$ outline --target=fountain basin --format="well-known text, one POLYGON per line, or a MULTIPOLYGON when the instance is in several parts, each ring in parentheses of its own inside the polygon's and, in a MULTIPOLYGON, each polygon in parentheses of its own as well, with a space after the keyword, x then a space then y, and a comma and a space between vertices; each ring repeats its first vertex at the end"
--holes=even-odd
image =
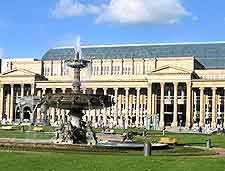
MULTIPOLYGON (((110 148, 117 149, 131 149, 136 150, 140 149, 140 150, 144 148, 144 144, 142 143, 131 143, 127 142, 129 143, 123 142, 109 142, 111 141, 107 142, 108 143, 104 142, 102 143, 100 142, 97 144, 95 145, 98 147, 110 148)), ((168 144, 156 143, 152 143, 152 148, 155 149, 164 149, 168 148, 168 144)))
POLYGON ((75 109, 87 110, 92 109, 101 109, 104 107, 110 107, 112 104, 113 103, 111 98, 110 96, 91 94, 82 94, 72 93, 68 94, 59 93, 55 94, 47 94, 46 106, 63 109, 70 110, 74 108, 75 109))
MULTIPOLYGON (((43 140, 25 139, 5 138, 0 138, 0 145, 1 149, 6 149, 6 150, 10 149, 15 150, 17 149, 20 150, 37 151, 42 150, 46 151, 50 150, 50 151, 54 150, 56 151, 60 150, 67 151, 71 151, 90 152, 120 152, 132 150, 137 150, 142 151, 144 147, 144 143, 132 143, 112 142, 103 143, 99 142, 97 145, 90 146, 86 144, 56 144, 51 140, 43 140)), ((152 148, 153 150, 162 149, 167 149, 169 144, 152 143, 152 148)))

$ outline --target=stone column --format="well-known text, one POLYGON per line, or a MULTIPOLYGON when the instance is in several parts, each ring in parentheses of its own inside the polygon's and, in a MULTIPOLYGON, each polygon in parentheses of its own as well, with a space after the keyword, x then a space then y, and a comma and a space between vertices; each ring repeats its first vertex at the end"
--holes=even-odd
POLYGON ((66 88, 62 88, 62 93, 65 94, 66 92, 66 88))
POLYGON ((13 119, 14 109, 14 84, 10 84, 11 88, 11 92, 10 101, 10 121, 12 124, 13 119))
MULTIPOLYGON (((37 118, 37 123, 40 123, 41 121, 41 110, 40 105, 37 109, 37 116, 36 120, 37 118)), ((37 96, 42 97, 42 89, 39 89, 38 92, 37 96)))
POLYGON ((118 123, 118 88, 114 88, 115 93, 114 98, 115 106, 114 111, 115 109, 114 114, 114 120, 116 123, 117 125, 118 123))
POLYGON ((155 109, 155 94, 153 93, 151 98, 152 100, 152 114, 154 118, 156 114, 155 109))
POLYGON ((10 99, 11 101, 10 96, 10 90, 7 90, 7 94, 6 105, 6 109, 7 121, 9 121, 10 117, 10 99))
POLYGON ((140 121, 139 123, 140 117, 140 88, 136 88, 137 93, 136 100, 136 127, 139 127, 139 125, 140 121))
POLYGON ((120 88, 118 91, 118 100, 117 98, 118 106, 118 116, 120 117, 119 122, 121 128, 124 128, 124 117, 122 111, 123 110, 122 107, 123 96, 124 95, 120 94, 119 93, 120 88))
POLYGON ((140 123, 141 129, 143 126, 143 111, 144 113, 143 108, 144 100, 143 102, 144 95, 142 95, 144 94, 140 95, 140 100, 141 98, 140 103, 140 123))
POLYGON ((24 84, 19 85, 21 86, 21 97, 24 97, 24 84))
MULTIPOLYGON (((108 125, 107 124, 107 109, 108 108, 104 107, 103 121, 104 126, 108 125)), ((107 88, 103 88, 104 94, 105 95, 107 95, 107 88)))
MULTIPOLYGON (((62 122, 65 123, 66 123, 66 110, 64 109, 61 110, 62 118, 62 122)), ((62 91, 63 94, 65 94, 66 90, 66 88, 63 88, 62 91)))
POLYGON ((35 95, 35 84, 31 84, 31 95, 35 95))
POLYGON ((194 102, 195 107, 194 114, 194 121, 196 121, 197 115, 197 95, 196 90, 193 90, 194 102))
POLYGON ((1 119, 4 111, 4 84, 1 84, 0 87, 0 111, 1 119))
POLYGON ((86 88, 82 88, 82 93, 85 94, 86 94, 86 88))
POLYGON ((52 93, 55 94, 56 92, 56 88, 52 88, 52 93))
POLYGON ((164 89, 165 83, 163 82, 160 83, 161 88, 161 92, 159 93, 161 93, 160 104, 160 123, 159 124, 161 129, 163 129, 165 125, 164 120, 164 89))
POLYGON ((205 125, 205 112, 204 107, 205 109, 204 104, 204 88, 202 87, 198 88, 200 89, 200 121, 199 126, 204 127, 205 125))
POLYGON ((61 109, 57 108, 59 109, 54 109, 56 110, 55 114, 56 112, 57 120, 56 119, 55 117, 55 120, 59 123, 60 123, 61 119, 60 120, 61 115, 61 111, 62 113, 61 109))
MULTIPOLYGON (((49 108, 48 111, 44 112, 40 112, 40 122, 41 122, 45 124, 46 124, 47 120, 47 115, 50 116, 50 114, 51 110, 49 108)), ((46 94, 46 88, 43 88, 42 91, 42 96, 45 96, 46 94)), ((48 119, 49 121, 49 118, 48 119)))
POLYGON ((177 107, 178 103, 177 105, 178 98, 177 100, 177 94, 178 82, 174 82, 173 85, 174 83, 174 102, 173 106, 174 104, 173 113, 173 121, 171 126, 173 127, 177 127, 177 113, 178 115, 177 111, 177 107))
POLYGON ((37 96, 41 97, 41 89, 38 89, 37 92, 37 96))
POLYGON ((65 123, 65 110, 63 109, 61 109, 62 122, 63 123, 65 123))
POLYGON ((216 89, 218 88, 214 87, 212 89, 212 121, 211 126, 214 128, 216 128, 216 120, 217 116, 216 103, 216 89))
POLYGON ((128 114, 129 110, 128 112, 129 108, 129 88, 125 88, 125 129, 127 129, 128 125, 128 114))
MULTIPOLYGON (((94 124, 95 126, 96 120, 96 114, 97 112, 95 108, 94 110, 94 114, 92 124, 94 124)), ((96 94, 97 90, 97 88, 93 88, 93 94, 96 94)))
POLYGON ((188 127, 192 126, 192 119, 193 121, 192 117, 193 119, 192 114, 192 95, 191 91, 192 92, 191 84, 192 83, 188 82, 186 84, 187 95, 186 100, 186 127, 190 128, 188 127))
POLYGON ((37 123, 39 123, 41 122, 41 109, 39 108, 37 108, 37 119, 36 117, 37 123))
POLYGON ((148 94, 147 98, 148 96, 147 101, 147 110, 148 116, 147 117, 152 115, 152 83, 149 83, 148 86, 148 94))
POLYGON ((42 88, 42 96, 46 95, 46 88, 42 88))
MULTIPOLYGON (((55 120, 56 113, 56 109, 55 108, 51 108, 52 122, 53 123, 55 123, 56 119, 55 120)), ((56 92, 56 88, 52 88, 52 93, 55 94, 56 92)), ((57 112, 57 114, 58 114, 58 113, 57 112)), ((50 121, 50 118, 49 119, 50 121)))
MULTIPOLYGON (((129 105, 128 109, 129 107, 129 111, 128 114, 129 112, 129 117, 132 118, 132 117, 133 113, 132 115, 133 111, 132 105, 133 103, 133 94, 130 93, 129 96, 129 103, 128 107, 129 105)), ((130 124, 131 126, 132 122, 132 119, 129 121, 131 121, 130 124)))
MULTIPOLYGON (((89 110, 84 111, 86 112, 87 119, 86 123, 87 122, 91 121, 91 112, 90 105, 88 109, 89 110)), ((89 89, 86 89, 85 94, 89 94, 89 89)))

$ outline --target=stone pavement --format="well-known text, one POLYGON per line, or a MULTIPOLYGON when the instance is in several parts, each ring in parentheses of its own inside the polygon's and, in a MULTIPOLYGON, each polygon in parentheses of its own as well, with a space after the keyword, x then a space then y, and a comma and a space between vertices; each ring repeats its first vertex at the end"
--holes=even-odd
POLYGON ((0 138, 0 143, 21 143, 36 144, 50 144, 54 142, 50 139, 46 140, 31 139, 23 139, 9 138, 0 138))
POLYGON ((98 139, 99 142, 99 140, 102 141, 110 141, 121 142, 123 140, 123 136, 121 135, 115 134, 111 134, 97 133, 96 135, 98 139))

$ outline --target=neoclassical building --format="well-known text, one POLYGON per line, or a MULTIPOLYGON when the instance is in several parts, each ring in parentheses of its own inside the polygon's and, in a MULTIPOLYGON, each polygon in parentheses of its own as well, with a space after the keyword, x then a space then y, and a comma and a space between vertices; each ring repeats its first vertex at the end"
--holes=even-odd
MULTIPOLYGON (((102 126, 119 127, 138 127, 157 126, 161 128, 165 126, 175 127, 179 126, 192 127, 194 123, 203 127, 207 124, 212 127, 225 126, 224 118, 225 102, 225 43, 221 42, 216 42, 212 43, 193 43, 171 44, 129 45, 93 46, 82 46, 82 52, 84 57, 88 58, 90 62, 87 68, 83 69, 81 73, 83 93, 106 94, 110 95, 116 104, 112 107, 99 110, 92 109, 85 111, 84 120, 92 122, 93 126, 98 127, 102 126)), ((69 47, 52 48, 39 60, 10 60, 7 64, 7 69, 0 74, 0 110, 1 120, 6 120, 10 123, 15 122, 23 122, 27 121, 41 123, 44 117, 39 108, 33 112, 34 106, 23 106, 22 109, 18 107, 18 100, 25 96, 31 97, 38 96, 42 96, 48 93, 62 92, 67 93, 71 93, 73 74, 72 69, 66 65, 66 60, 73 57, 74 53, 74 49, 69 47)), ((47 118, 50 124, 56 124, 60 122, 65 122, 68 120, 67 111, 51 108, 48 111, 47 118)))

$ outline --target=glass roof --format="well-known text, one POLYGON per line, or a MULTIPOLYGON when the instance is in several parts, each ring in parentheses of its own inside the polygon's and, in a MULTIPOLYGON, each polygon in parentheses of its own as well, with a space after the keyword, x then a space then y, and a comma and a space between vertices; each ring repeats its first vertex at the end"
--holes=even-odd
MULTIPOLYGON (((214 42, 216 43, 193 43, 163 44, 131 45, 122 45, 100 46, 82 46, 82 56, 87 59, 94 58, 98 59, 121 58, 143 58, 166 57, 175 57, 194 56, 202 64, 207 68, 225 68, 225 42, 219 42, 221 43, 214 42)), ((43 56, 42 60, 65 60, 69 59, 74 58, 74 48, 68 47, 59 48, 51 49, 43 56)))

